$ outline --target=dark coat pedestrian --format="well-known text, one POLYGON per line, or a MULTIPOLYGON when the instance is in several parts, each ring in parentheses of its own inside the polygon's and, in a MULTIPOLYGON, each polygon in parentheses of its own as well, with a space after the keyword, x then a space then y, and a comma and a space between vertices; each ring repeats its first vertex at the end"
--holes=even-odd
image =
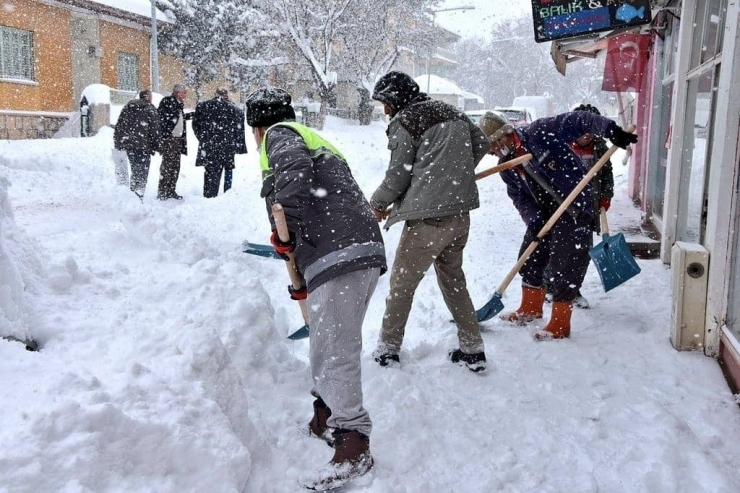
POLYGON ((152 155, 159 150, 161 141, 159 116, 156 108, 151 102, 151 91, 146 90, 139 92, 139 98, 128 102, 121 111, 114 130, 114 145, 116 149, 126 151, 131 168, 131 174, 130 189, 141 198, 144 196, 152 155))
POLYGON ((191 117, 184 114, 184 101, 187 95, 187 89, 178 83, 173 89, 172 95, 163 98, 158 108, 159 112, 162 136, 162 163, 160 169, 160 178, 158 190, 158 199, 165 200, 170 198, 183 199, 180 195, 176 193, 176 186, 179 175, 181 162, 181 154, 187 155, 187 142, 186 121, 191 117))
MULTIPOLYGON (((490 152, 498 156, 500 164, 530 152, 533 156, 532 161, 500 173, 509 195, 527 227, 519 254, 522 254, 563 201, 576 187, 589 169, 572 151, 569 144, 586 133, 607 137, 616 145, 624 147, 637 141, 637 136, 627 133, 611 120, 589 112, 579 111, 537 120, 526 126, 514 128, 498 115, 488 111, 481 119, 479 125, 490 141, 490 152)), ((577 196, 571 205, 539 243, 520 271, 522 278, 522 302, 517 310, 501 315, 502 319, 523 324, 542 317, 545 292, 543 287, 545 269, 549 272, 553 295, 552 317, 544 329, 534 334, 537 340, 569 337, 572 304, 584 279, 589 262, 589 251, 592 245, 594 213, 592 189, 590 183, 577 196)))
POLYGON ((193 130, 199 142, 198 152, 195 165, 205 167, 204 180, 204 197, 214 197, 218 195, 222 175, 225 170, 224 183, 224 192, 230 189, 232 184, 232 173, 235 166, 234 159, 235 155, 247 153, 245 134, 244 112, 228 100, 228 92, 224 89, 218 89, 214 98, 197 104, 193 119, 193 130))
POLYGON ((479 207, 478 191, 475 181, 475 168, 488 151, 488 143, 482 131, 469 120, 466 115, 447 103, 430 99, 409 75, 399 72, 390 72, 378 80, 372 98, 383 103, 386 114, 392 117, 387 130, 391 158, 384 179, 369 201, 378 220, 382 219, 388 206, 394 205, 385 227, 404 220, 404 228, 391 273, 390 288, 377 349, 374 354, 376 361, 383 366, 400 360, 399 355, 415 291, 429 268, 434 267, 444 300, 458 328, 459 348, 450 352, 449 357, 455 363, 466 364, 471 371, 483 371, 486 366, 484 345, 474 307, 467 289, 465 275, 462 268, 464 248, 468 240, 470 225, 469 211, 479 207))

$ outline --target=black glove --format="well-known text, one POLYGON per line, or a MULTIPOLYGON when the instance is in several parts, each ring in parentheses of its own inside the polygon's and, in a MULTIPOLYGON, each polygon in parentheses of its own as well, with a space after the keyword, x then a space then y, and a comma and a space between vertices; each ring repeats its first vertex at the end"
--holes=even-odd
POLYGON ((638 138, 635 134, 624 131, 621 127, 615 125, 606 137, 615 145, 625 150, 630 144, 635 144, 638 142, 638 138))

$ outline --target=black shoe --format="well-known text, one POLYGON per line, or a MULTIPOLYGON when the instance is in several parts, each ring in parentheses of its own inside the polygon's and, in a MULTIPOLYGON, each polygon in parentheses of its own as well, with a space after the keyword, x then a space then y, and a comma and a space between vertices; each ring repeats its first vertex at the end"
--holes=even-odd
POLYGON ((385 367, 390 365, 394 363, 396 364, 400 364, 400 359, 398 354, 388 353, 379 353, 375 352, 374 357, 375 361, 381 366, 385 367))
POLYGON ((173 192, 169 197, 170 198, 172 198, 176 200, 183 200, 183 196, 179 195, 178 194, 173 192))
POLYGON ((449 352, 448 356, 451 361, 456 364, 465 364, 469 370, 476 373, 485 371, 487 364, 486 357, 484 352, 469 354, 464 353, 461 349, 456 349, 449 352))

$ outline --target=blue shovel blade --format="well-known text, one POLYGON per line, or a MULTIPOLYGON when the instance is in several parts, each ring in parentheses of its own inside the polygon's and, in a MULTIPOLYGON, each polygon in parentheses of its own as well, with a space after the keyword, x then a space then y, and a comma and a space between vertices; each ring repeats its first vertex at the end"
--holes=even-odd
POLYGON ((494 293, 493 297, 482 307, 476 311, 476 314, 478 322, 482 322, 490 319, 503 310, 504 305, 501 299, 502 295, 498 293, 494 293))
POLYGON ((243 252, 249 254, 265 257, 267 258, 282 259, 277 253, 271 245, 253 244, 246 241, 242 243, 243 248, 243 252))
POLYGON ((634 259, 630 251, 623 234, 619 233, 612 236, 605 234, 603 236, 603 241, 594 247, 588 253, 596 266, 606 293, 640 273, 641 270, 634 259))
POLYGON ((304 339, 309 337, 309 325, 305 325, 303 326, 293 333, 287 336, 288 339, 293 340, 297 340, 304 339))

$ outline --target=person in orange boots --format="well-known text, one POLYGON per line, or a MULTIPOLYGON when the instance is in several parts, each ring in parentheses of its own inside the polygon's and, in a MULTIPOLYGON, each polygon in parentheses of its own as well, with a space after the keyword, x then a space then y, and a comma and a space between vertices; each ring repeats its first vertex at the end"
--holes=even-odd
MULTIPOLYGON (((616 145, 623 148, 637 141, 637 136, 625 131, 610 119, 585 111, 577 111, 537 120, 526 126, 514 129, 503 117, 489 111, 479 120, 479 126, 489 140, 489 152, 499 157, 500 164, 530 152, 534 156, 531 161, 500 173, 507 186, 507 192, 527 227, 519 254, 524 252, 567 196, 573 191, 588 171, 588 167, 572 151, 570 143, 587 133, 608 138, 616 145)), ((551 318, 544 328, 533 334, 536 340, 562 339, 570 336, 572 306, 585 276, 589 261, 588 253, 593 243, 594 211, 592 189, 590 183, 581 192, 544 237, 519 271, 522 278, 522 303, 515 311, 500 315, 504 320, 524 324, 543 317, 545 270, 549 272, 553 298, 551 318)))

